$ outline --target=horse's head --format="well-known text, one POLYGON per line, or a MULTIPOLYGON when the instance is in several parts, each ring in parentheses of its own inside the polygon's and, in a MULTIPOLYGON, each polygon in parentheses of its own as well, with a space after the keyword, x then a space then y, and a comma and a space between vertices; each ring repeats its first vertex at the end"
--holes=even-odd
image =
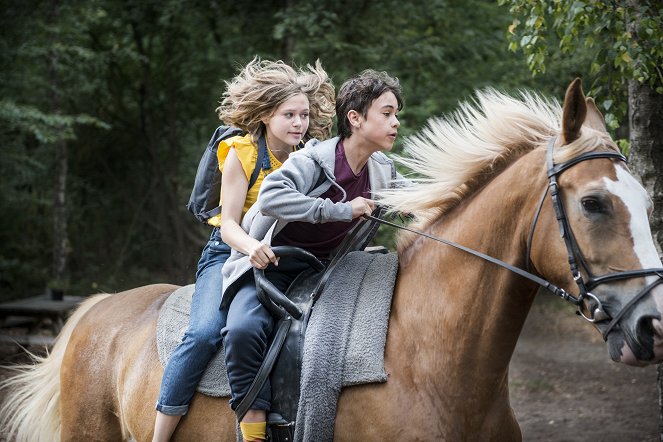
POLYGON ((558 182, 560 210, 553 208, 549 197, 543 209, 549 213, 548 220, 538 219, 547 226, 534 236, 532 262, 539 272, 566 289, 579 287, 573 296, 579 301, 580 312, 591 321, 607 340, 611 359, 633 365, 663 362, 663 283, 663 267, 652 239, 648 221, 652 203, 645 190, 630 173, 625 163, 616 155, 618 150, 606 131, 603 118, 591 98, 585 98, 579 80, 575 80, 568 88, 563 106, 562 129, 554 144, 554 175, 549 171, 549 180, 558 182), (609 152, 607 156, 593 155, 597 152, 609 152), (559 240, 561 230, 566 240, 559 240))

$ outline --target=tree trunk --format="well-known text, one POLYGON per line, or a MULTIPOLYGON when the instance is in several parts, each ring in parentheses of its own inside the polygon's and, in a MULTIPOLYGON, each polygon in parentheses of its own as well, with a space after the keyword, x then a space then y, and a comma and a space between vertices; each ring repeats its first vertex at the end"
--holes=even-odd
MULTIPOLYGON (((53 239, 52 262, 52 273, 50 285, 52 299, 62 299, 63 292, 67 289, 68 277, 67 261, 69 248, 67 209, 67 189, 68 157, 66 140, 59 140, 54 145, 54 176, 53 199, 53 239)), ((49 84, 50 90, 49 97, 51 112, 56 115, 61 113, 61 107, 59 95, 58 56, 54 49, 50 51, 49 58, 49 84)), ((51 13, 55 23, 59 14, 59 7, 58 2, 53 2, 51 13)))
POLYGON ((632 79, 629 84, 630 153, 629 160, 630 166, 634 173, 639 176, 645 188, 654 201, 654 211, 651 218, 652 233, 660 255, 663 242, 663 118, 663 95, 657 93, 646 84, 642 85, 632 79))
MULTIPOLYGON (((654 208, 651 218, 652 233, 659 255, 661 255, 661 244, 663 244, 663 121, 661 117, 663 113, 663 95, 657 93, 646 84, 640 84, 635 80, 630 80, 629 85, 630 154, 629 159, 630 166, 634 173, 639 176, 645 188, 653 200, 654 208)), ((659 400, 659 431, 661 440, 663 441, 663 364, 659 364, 657 368, 657 380, 659 400)))
MULTIPOLYGON (((653 200, 654 208, 650 221, 652 230, 652 234, 659 256, 663 255, 660 247, 663 242, 663 121, 661 117, 663 113, 663 95, 656 93, 654 88, 647 84, 640 84, 636 79, 630 79, 628 85, 629 129, 630 152, 629 162, 634 173, 639 176, 643 185, 653 200)), ((663 364, 658 364, 657 369, 657 385, 659 401, 659 439, 663 442, 663 364)), ((627 20, 627 28, 637 42, 639 38, 639 18, 637 13, 627 20)), ((643 4, 649 4, 640 0, 627 0, 626 5, 633 11, 641 11, 643 4)))
MULTIPOLYGON (((281 51, 281 59, 291 64, 294 62, 293 57, 295 43, 292 29, 288 29, 284 34, 281 44, 280 53, 281 51)), ((296 0, 285 0, 284 10, 287 15, 292 11, 296 4, 296 0)))
POLYGON ((67 147, 66 142, 60 141, 55 146, 55 161, 53 215, 53 284, 51 288, 51 294, 53 299, 62 299, 63 292, 68 288, 67 266, 69 245, 68 232, 67 195, 67 178, 68 170, 67 147))

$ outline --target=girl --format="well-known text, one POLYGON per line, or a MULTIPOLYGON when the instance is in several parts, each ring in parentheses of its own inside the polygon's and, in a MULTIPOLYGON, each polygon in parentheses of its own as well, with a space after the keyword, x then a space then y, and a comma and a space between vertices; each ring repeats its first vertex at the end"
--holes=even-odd
POLYGON ((218 149, 219 167, 222 172, 221 200, 223 207, 221 214, 208 221, 214 228, 198 264, 195 288, 191 306, 190 323, 182 341, 173 353, 165 368, 158 400, 153 441, 169 441, 182 416, 186 414, 196 388, 208 363, 221 345, 221 330, 225 325, 227 315, 219 310, 222 292, 222 268, 232 248, 248 256, 252 265, 262 269, 277 259, 268 246, 251 237, 240 227, 241 219, 251 205, 255 202, 264 177, 272 171, 277 170, 299 144, 311 138, 326 139, 330 134, 334 112, 334 87, 319 62, 297 71, 283 62, 262 61, 257 58, 249 63, 226 87, 221 104, 217 109, 219 117, 224 123, 241 129, 247 134, 229 138, 221 142, 218 149), (254 185, 249 188, 249 179, 258 159, 258 145, 261 138, 267 143, 270 166, 264 167, 254 185))

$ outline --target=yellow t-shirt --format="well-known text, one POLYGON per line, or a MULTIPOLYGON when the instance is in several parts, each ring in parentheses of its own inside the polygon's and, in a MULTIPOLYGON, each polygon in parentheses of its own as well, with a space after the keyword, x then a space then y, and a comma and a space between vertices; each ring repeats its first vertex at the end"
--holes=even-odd
MULTIPOLYGON (((242 136, 237 136, 229 138, 220 142, 217 152, 217 156, 219 164, 219 170, 222 172, 228 153, 231 148, 235 149, 237 155, 248 181, 253 173, 258 157, 258 147, 252 142, 249 134, 242 136)), ((257 199, 260 187, 265 176, 272 171, 277 170, 282 164, 272 153, 268 148, 271 169, 267 171, 261 169, 255 182, 252 187, 248 189, 242 213, 242 217, 254 203, 257 199)), ((221 214, 208 219, 208 224, 213 226, 220 227, 221 223, 221 214)), ((222 205, 222 196, 220 199, 220 205, 222 205)))

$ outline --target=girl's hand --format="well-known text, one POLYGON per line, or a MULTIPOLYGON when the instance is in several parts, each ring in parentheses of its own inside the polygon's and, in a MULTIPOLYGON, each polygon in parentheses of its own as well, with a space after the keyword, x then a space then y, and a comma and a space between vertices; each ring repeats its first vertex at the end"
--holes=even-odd
POLYGON ((255 244, 250 247, 248 251, 248 255, 251 265, 259 269, 263 269, 267 267, 271 263, 278 266, 278 259, 269 246, 266 245, 260 242, 256 241, 255 244))

